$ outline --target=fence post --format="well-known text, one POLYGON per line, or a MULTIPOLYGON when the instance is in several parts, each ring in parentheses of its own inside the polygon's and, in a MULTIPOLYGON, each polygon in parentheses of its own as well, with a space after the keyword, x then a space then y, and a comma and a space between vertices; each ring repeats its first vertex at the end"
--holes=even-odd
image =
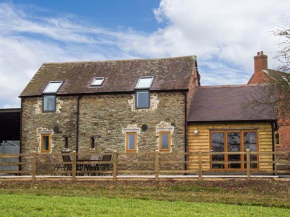
POLYGON ((198 174, 199 180, 202 180, 202 152, 203 151, 199 150, 198 155, 198 174))
POLYGON ((37 158, 37 154, 34 150, 33 154, 32 165, 32 180, 35 181, 36 179, 36 168, 37 158))
POLYGON ((113 181, 116 182, 117 180, 117 152, 118 151, 114 150, 113 155, 113 181))
POLYGON ((76 151, 73 151, 72 154, 72 180, 75 181, 76 179, 76 151))
POLYGON ((157 149, 155 152, 155 181, 159 181, 159 152, 157 149))
POLYGON ((250 180, 250 149, 246 149, 246 158, 247 172, 247 179, 250 180))

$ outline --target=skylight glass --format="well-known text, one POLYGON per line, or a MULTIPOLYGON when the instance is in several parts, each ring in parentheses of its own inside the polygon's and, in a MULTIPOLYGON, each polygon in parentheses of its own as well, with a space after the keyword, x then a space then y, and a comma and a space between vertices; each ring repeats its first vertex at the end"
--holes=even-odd
POLYGON ((96 79, 95 77, 91 85, 94 86, 101 86, 103 83, 105 78, 103 77, 97 77, 96 79))
POLYGON ((138 89, 149 89, 151 86, 153 81, 153 77, 151 76, 149 77, 140 77, 137 84, 135 88, 138 89))
POLYGON ((63 82, 61 81, 50 81, 49 83, 44 90, 43 93, 56 93, 59 89, 61 86, 63 82))

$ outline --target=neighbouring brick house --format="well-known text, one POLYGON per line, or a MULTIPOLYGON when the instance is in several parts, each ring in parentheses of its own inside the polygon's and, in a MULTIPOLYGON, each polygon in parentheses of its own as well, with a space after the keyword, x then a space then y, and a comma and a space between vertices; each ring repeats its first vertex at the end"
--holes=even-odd
MULTIPOLYGON (((274 73, 272 72, 281 73, 281 76, 283 76, 283 72, 279 72, 275 70, 269 69, 268 68, 268 57, 262 51, 257 53, 257 56, 254 57, 254 73, 250 79, 248 83, 249 84, 258 84, 269 83, 270 81, 269 76, 268 78, 268 73, 274 73)), ((288 119, 284 119, 280 118, 279 117, 278 122, 279 127, 278 132, 275 136, 276 138, 276 144, 277 150, 290 150, 290 120, 288 119)))
MULTIPOLYGON (((186 144, 186 119, 195 86, 199 86, 199 76, 195 56, 145 60, 130 60, 58 63, 44 63, 20 95, 22 102, 22 136, 21 153, 30 153, 36 151, 40 153, 59 153, 65 148, 87 154, 99 152, 111 152, 115 150, 119 152, 151 152, 158 151, 180 152, 185 151, 186 144)), ((183 156, 176 156, 176 158, 183 158, 183 156)))

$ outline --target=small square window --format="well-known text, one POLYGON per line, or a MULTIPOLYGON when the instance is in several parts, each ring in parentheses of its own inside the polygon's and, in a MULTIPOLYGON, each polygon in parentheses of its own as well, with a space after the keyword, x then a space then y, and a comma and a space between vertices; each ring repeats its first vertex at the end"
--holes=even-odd
POLYGON ((151 76, 147 76, 149 77, 140 77, 135 88, 136 89, 150 89, 151 86, 153 81, 153 77, 151 76))
POLYGON ((166 131, 164 132, 160 132, 159 135, 159 150, 162 151, 170 151, 171 145, 171 133, 166 131))
POLYGON ((150 95, 149 91, 137 91, 136 94, 136 108, 139 109, 150 108, 150 95))
POLYGON ((92 86, 101 86, 103 83, 105 78, 103 77, 97 77, 96 79, 95 77, 91 85, 92 86))
POLYGON ((56 96, 54 95, 44 95, 43 98, 43 112, 54 112, 55 110, 56 96))
POLYGON ((51 138, 50 134, 42 134, 41 137, 41 152, 45 153, 50 152, 51 142, 51 138))
POLYGON ((126 135, 126 151, 129 152, 136 152, 137 148, 137 133, 135 132, 127 132, 126 135))
POLYGON ((58 92, 58 91, 63 83, 62 81, 50 81, 49 83, 44 90, 43 93, 54 93, 58 92))

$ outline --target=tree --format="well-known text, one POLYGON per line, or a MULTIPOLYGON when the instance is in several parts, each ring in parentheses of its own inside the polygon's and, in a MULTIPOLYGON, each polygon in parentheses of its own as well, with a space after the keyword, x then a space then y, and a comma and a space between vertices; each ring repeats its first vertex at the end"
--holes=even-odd
POLYGON ((274 58, 277 59, 280 64, 277 68, 277 70, 271 70, 269 69, 264 71, 266 75, 269 79, 266 80, 267 84, 259 84, 263 90, 263 95, 254 96, 248 100, 251 107, 253 108, 258 106, 262 106, 266 109, 270 107, 278 107, 278 114, 280 119, 290 119, 290 73, 289 75, 290 69, 290 28, 281 28, 274 31, 273 30, 273 34, 279 38, 278 44, 280 49, 274 58))
POLYGON ((278 70, 280 70, 284 72, 289 72, 290 70, 290 28, 280 28, 274 31, 273 30, 273 34, 279 38, 279 42, 278 44, 280 48, 280 49, 275 57, 281 64, 278 68, 278 70))

